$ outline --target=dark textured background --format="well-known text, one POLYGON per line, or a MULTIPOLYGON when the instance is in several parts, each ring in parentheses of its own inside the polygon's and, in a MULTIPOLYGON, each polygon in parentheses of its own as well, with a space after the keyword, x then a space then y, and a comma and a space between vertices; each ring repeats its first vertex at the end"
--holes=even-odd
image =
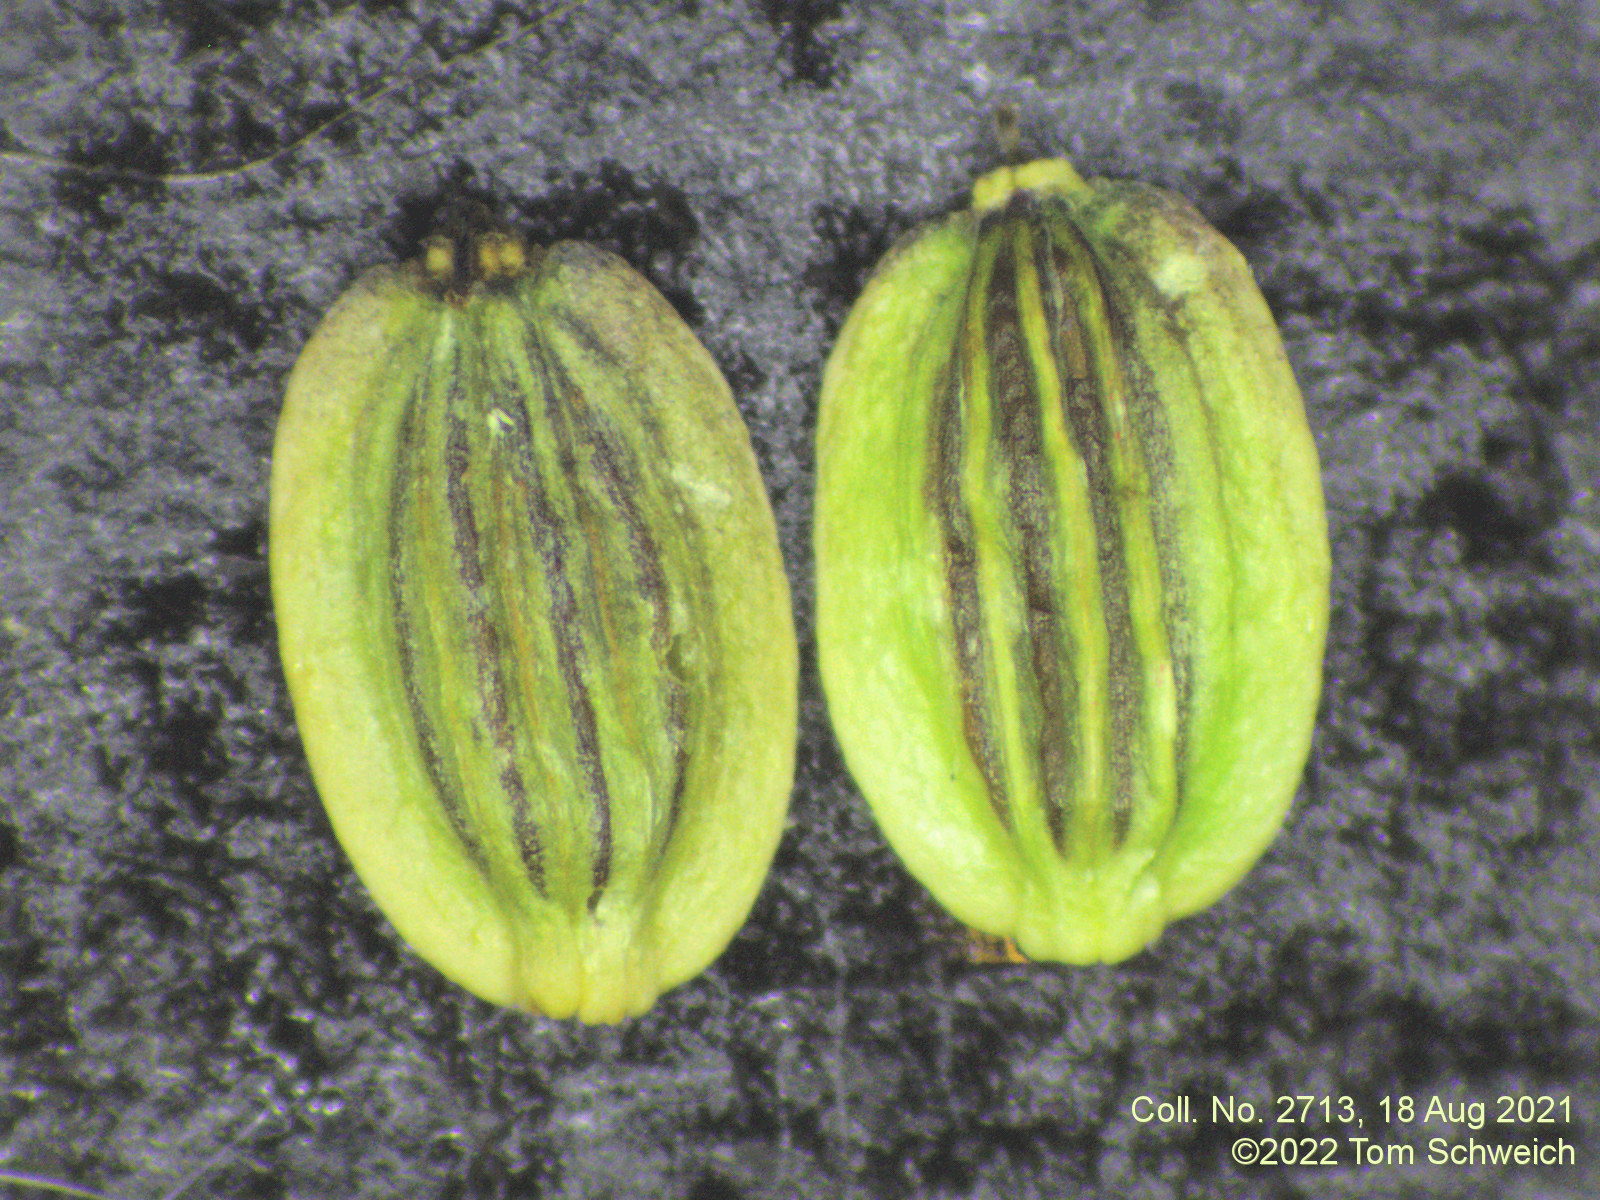
POLYGON ((1600 1195, 1600 497, 1600 138, 1600 8, 1591 0, 957 3, 761 0, 650 5, 602 0, 548 20, 486 1, 25 0, 9 6, 0 53, 0 1170, 43 1172, 131 1200, 184 1197, 684 1197, 1571 1197, 1600 1195), (808 541, 816 390, 828 346, 873 261, 911 223, 960 205, 974 173, 995 164, 987 114, 1010 101, 1033 148, 1184 192, 1245 252, 1282 324, 1321 453, 1335 553, 1325 700, 1306 784, 1275 846, 1231 895, 1117 968, 968 966, 954 933, 889 854, 842 769, 816 683, 808 541), (803 729, 790 827, 749 925, 715 967, 624 1027, 592 1030, 492 1009, 451 987, 401 945, 349 871, 315 799, 277 662, 264 552, 268 457, 284 376, 320 315, 363 267, 411 252, 439 200, 462 189, 493 198, 533 237, 582 236, 622 253, 669 295, 729 375, 775 501, 803 639, 803 729), (1210 1097, 1352 1096, 1368 1137, 1419 1148, 1415 1166, 1238 1169, 1228 1145, 1244 1129, 1211 1121, 1210 1097), (1466 1136, 1458 1125, 1382 1124, 1383 1096, 1490 1101, 1500 1094, 1570 1097, 1569 1122, 1482 1129, 1487 1142, 1568 1139, 1576 1169, 1429 1167, 1424 1138, 1466 1136), (1191 1095, 1194 1124, 1137 1124, 1132 1099, 1191 1095), (392 88, 287 153, 277 152, 387 82, 392 88))

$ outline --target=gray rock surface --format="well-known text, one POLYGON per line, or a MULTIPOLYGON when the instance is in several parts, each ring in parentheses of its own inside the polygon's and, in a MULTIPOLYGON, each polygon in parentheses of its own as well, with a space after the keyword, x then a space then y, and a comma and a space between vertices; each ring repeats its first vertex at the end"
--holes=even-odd
POLYGON ((117 1197, 830 1198, 1572 1197, 1600 1195, 1600 299, 1600 10, 1592 0, 1268 0, 962 4, 832 0, 575 4, 542 16, 478 0, 446 5, 21 0, 0 49, 0 1171, 41 1174, 117 1197), (1334 546, 1334 604, 1323 712, 1305 785, 1280 838, 1238 889, 1118 967, 979 966, 879 837, 831 742, 815 671, 809 530, 816 392, 830 341, 880 252, 915 222, 961 205, 974 174, 996 163, 988 116, 1012 103, 1035 150, 1185 193, 1242 248, 1281 322, 1322 457, 1334 546), (493 200, 533 238, 586 237, 624 255, 675 303, 729 375, 775 502, 803 640, 801 755, 789 829, 749 925, 710 972, 621 1028, 586 1029, 493 1009, 450 986, 401 944, 352 874, 316 801, 277 662, 265 562, 267 461, 284 377, 318 318, 363 267, 411 253, 440 201, 464 189, 493 200), (1571 1146, 1570 1167, 1431 1164, 1430 1142, 1571 1146), (1237 1139, 1306 1136, 1331 1166, 1238 1166, 1237 1139), (1139 1121, 1138 1097, 1191 1099, 1192 1121, 1139 1121), (1218 1117, 1228 1099, 1255 1103, 1263 1124, 1218 1117), (1278 1120, 1292 1096, 1316 1098, 1303 1124, 1278 1120), (1356 1165, 1357 1137, 1391 1161, 1356 1165))

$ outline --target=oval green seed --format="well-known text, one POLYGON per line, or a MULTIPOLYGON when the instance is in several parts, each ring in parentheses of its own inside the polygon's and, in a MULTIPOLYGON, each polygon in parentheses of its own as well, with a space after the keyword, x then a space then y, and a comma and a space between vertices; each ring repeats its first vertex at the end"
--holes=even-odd
POLYGON ((916 230, 883 261, 849 316, 826 370, 821 403, 815 532, 820 668, 833 723, 850 768, 889 840, 909 868, 954 915, 982 932, 1011 937, 1030 958, 1077 963, 1122 960, 1150 944, 1168 921, 1206 907, 1244 875, 1281 826, 1306 758, 1317 705, 1328 608, 1329 549, 1317 461, 1297 388, 1269 312, 1238 252, 1181 199, 1145 185, 1082 180, 1064 160, 996 170, 975 185, 973 209, 916 230))
POLYGON ((273 456, 270 566, 284 668, 311 768, 335 832, 379 906, 418 953, 480 997, 558 1017, 610 1022, 646 1010, 660 992, 701 972, 741 926, 768 868, 784 822, 796 738, 796 644, 773 518, 745 428, 713 360, 658 293, 614 255, 574 242, 525 255, 520 240, 491 234, 462 262, 447 241, 434 241, 423 262, 366 273, 328 314, 292 371, 273 456))

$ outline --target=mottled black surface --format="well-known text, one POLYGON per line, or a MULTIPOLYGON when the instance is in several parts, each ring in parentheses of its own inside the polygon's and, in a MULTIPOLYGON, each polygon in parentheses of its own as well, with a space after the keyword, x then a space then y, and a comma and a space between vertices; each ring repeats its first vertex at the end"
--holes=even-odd
POLYGON ((683 1197, 1574 1197, 1600 1195, 1600 448, 1600 12, 1593 0, 935 3, 902 0, 592 3, 546 19, 502 3, 24 0, 7 11, 0 72, 0 1170, 43 1173, 128 1200, 183 1197, 683 1197), (831 340, 878 254, 914 221, 952 209, 995 156, 987 114, 1011 102, 1034 149, 1182 191, 1242 248, 1280 319, 1322 456, 1335 551, 1326 695, 1306 785, 1279 840, 1233 894, 1116 968, 967 965, 954 932, 897 865, 842 770, 816 682, 808 540, 817 382, 831 340), (442 202, 463 192, 493 201, 533 237, 584 236, 624 255, 672 299, 729 374, 775 500, 804 644, 800 762, 789 830, 749 925, 710 972, 619 1029, 577 1028, 492 1009, 451 987, 399 942, 352 875, 316 802, 276 659, 265 559, 267 466, 284 376, 320 315, 363 267, 410 252, 442 202), (1573 1168, 1429 1166, 1426 1139, 1472 1136, 1462 1124, 1383 1121, 1383 1099, 1489 1104, 1480 1142, 1571 1144, 1573 1168), (1364 1125, 1250 1126, 1213 1120, 1213 1096, 1272 1105, 1276 1095, 1349 1096, 1364 1125), (1339 1167, 1235 1166, 1236 1136, 1336 1135, 1339 1167), (1545 1125, 1494 1123, 1497 1095, 1568 1097, 1567 1119, 1545 1125), (1348 1134, 1416 1151, 1414 1164, 1353 1168, 1348 1134), (1193 1123, 1136 1122, 1138 1096, 1192 1098, 1193 1123))

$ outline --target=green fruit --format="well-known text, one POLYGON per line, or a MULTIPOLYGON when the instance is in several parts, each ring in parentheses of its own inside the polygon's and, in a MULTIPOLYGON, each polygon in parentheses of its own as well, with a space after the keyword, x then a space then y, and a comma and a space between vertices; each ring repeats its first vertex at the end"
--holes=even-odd
POLYGON ((796 642, 772 514, 744 426, 715 363, 659 294, 616 256, 568 242, 526 255, 520 240, 488 234, 466 259, 437 239, 422 262, 367 272, 331 310, 293 369, 273 455, 270 566, 284 668, 311 768, 335 832, 379 906, 421 956, 480 997, 554 1016, 611 1022, 636 1013, 714 960, 743 922, 766 873, 784 823, 796 735, 796 642))
POLYGON ((850 769, 903 862, 957 918, 986 933, 1012 937, 1028 957, 1076 963, 1123 960, 1149 944, 1169 921, 1206 907, 1247 872, 1280 828, 1305 762, 1316 712, 1328 609, 1329 550, 1317 461, 1297 388, 1272 319, 1242 257, 1184 201, 1147 185, 1082 180, 1064 160, 1000 169, 977 182, 973 209, 915 230, 880 265, 849 317, 827 367, 821 400, 815 533, 820 667, 831 716, 850 769))

